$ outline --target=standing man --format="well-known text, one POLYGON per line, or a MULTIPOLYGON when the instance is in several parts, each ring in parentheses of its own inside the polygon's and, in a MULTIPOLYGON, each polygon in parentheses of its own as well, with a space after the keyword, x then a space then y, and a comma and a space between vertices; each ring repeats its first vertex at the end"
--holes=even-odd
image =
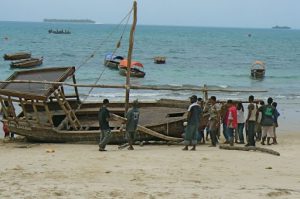
POLYGON ((193 146, 191 150, 194 151, 196 150, 197 138, 198 130, 200 123, 200 118, 202 113, 202 109, 201 108, 197 102, 197 97, 198 96, 194 95, 190 97, 190 102, 191 104, 188 109, 187 122, 188 122, 184 138, 184 142, 185 146, 183 149, 184 150, 188 150, 188 146, 191 144, 193 146))
POLYGON ((211 147, 216 147, 217 141, 217 132, 220 126, 220 118, 219 109, 216 103, 216 98, 215 96, 211 96, 210 101, 211 107, 210 105, 209 114, 210 114, 209 121, 209 125, 211 141, 211 147))
POLYGON ((264 105, 259 108, 259 111, 262 112, 262 118, 261 122, 262 130, 262 140, 261 144, 264 145, 265 145, 265 141, 267 137, 267 144, 270 145, 270 138, 273 138, 273 142, 274 140, 274 134, 273 129, 274 121, 275 109, 272 105, 273 100, 270 96, 267 101, 267 105, 264 105))
POLYGON ((237 127, 237 111, 236 107, 233 103, 232 100, 228 100, 227 102, 228 108, 228 115, 226 123, 227 129, 227 133, 230 145, 231 146, 233 146, 234 140, 234 131, 237 127))
POLYGON ((107 107, 109 103, 109 101, 108 99, 104 99, 103 101, 103 105, 100 109, 98 115, 100 130, 101 130, 100 137, 99 147, 99 151, 106 151, 105 148, 109 141, 110 141, 111 137, 111 131, 109 126, 110 114, 109 109, 108 111, 107 107))
POLYGON ((128 141, 129 145, 128 150, 134 150, 133 146, 132 146, 134 141, 137 127, 139 119, 140 111, 139 113, 138 104, 138 100, 134 100, 136 101, 133 101, 133 108, 127 112, 126 117, 127 118, 126 125, 126 134, 128 141))
POLYGON ((250 95, 248 101, 249 101, 248 110, 248 115, 246 120, 246 124, 248 131, 248 143, 244 146, 255 146, 255 138, 254 140, 255 134, 255 130, 257 115, 256 117, 257 110, 257 106, 254 102, 254 96, 252 95, 250 95))

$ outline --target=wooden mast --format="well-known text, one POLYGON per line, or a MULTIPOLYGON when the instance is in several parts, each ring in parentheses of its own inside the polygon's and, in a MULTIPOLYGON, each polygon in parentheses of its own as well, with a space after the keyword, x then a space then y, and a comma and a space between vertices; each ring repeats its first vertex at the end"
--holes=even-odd
POLYGON ((134 34, 137 21, 137 3, 135 0, 133 3, 133 22, 131 28, 129 42, 128 58, 127 67, 126 85, 125 105, 125 115, 127 112, 129 107, 129 103, 130 85, 130 74, 132 54, 134 42, 134 34))

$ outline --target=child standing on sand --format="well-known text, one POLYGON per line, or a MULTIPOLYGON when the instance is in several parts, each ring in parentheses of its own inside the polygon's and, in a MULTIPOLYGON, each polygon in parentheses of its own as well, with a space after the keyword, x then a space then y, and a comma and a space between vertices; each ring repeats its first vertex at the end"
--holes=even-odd
POLYGON ((9 131, 8 124, 7 120, 1 120, 1 121, 3 124, 3 128, 4 136, 5 138, 9 137, 9 131))

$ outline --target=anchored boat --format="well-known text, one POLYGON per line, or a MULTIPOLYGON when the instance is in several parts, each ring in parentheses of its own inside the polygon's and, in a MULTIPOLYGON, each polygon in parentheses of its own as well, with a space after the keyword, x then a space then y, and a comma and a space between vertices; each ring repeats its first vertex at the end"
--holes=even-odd
MULTIPOLYGON (((145 76, 145 72, 141 69, 143 69, 143 64, 139 62, 135 61, 132 61, 130 65, 130 77, 134 77, 143 78, 145 76)), ((128 60, 125 59, 121 61, 118 67, 119 67, 119 74, 123 76, 127 76, 127 68, 128 60)))
POLYGON ((106 55, 104 61, 104 65, 111 69, 119 70, 118 69, 118 67, 120 63, 120 61, 124 59, 124 57, 120 56, 116 56, 111 53, 110 53, 106 55))
POLYGON ((5 59, 3 60, 14 60, 27 59, 31 57, 31 53, 25 52, 17 52, 19 53, 9 54, 4 54, 3 58, 5 59))
POLYGON ((19 60, 17 61, 11 62, 10 67, 13 68, 29 68, 42 65, 43 61, 43 57, 39 58, 32 58, 19 60))
POLYGON ((264 78, 265 74, 265 64, 261 61, 256 61, 252 64, 251 69, 251 77, 255 79, 260 79, 264 78))

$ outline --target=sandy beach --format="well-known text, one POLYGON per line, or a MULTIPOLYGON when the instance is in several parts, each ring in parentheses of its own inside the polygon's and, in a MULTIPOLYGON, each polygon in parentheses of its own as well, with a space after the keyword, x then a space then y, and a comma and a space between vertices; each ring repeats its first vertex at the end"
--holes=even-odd
POLYGON ((279 145, 265 146, 278 152, 282 155, 276 156, 259 152, 230 151, 213 148, 203 145, 198 146, 197 151, 181 151, 182 146, 148 145, 142 146, 135 146, 135 151, 120 150, 114 145, 110 145, 107 152, 98 152, 98 145, 62 144, 43 144, 18 142, 8 143, 0 142, 0 174, 1 178, 0 185, 0 198, 135 198, 147 198, 151 199, 158 198, 300 198, 300 161, 299 157, 300 143, 300 134, 292 133, 283 133, 279 135, 279 145))

